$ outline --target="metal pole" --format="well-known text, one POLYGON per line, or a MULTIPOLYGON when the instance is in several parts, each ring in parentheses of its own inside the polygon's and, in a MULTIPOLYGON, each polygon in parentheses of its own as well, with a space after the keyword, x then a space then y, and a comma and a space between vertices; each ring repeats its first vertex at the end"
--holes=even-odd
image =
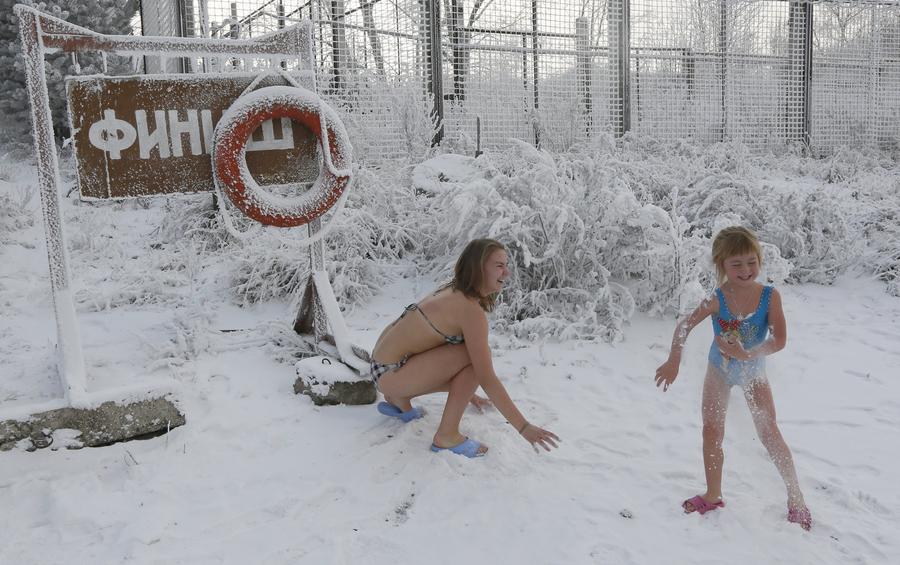
POLYGON ((538 44, 538 23, 537 0, 532 0, 531 4, 532 10, 532 66, 533 102, 534 113, 533 122, 535 145, 540 148, 541 141, 540 137, 538 112, 539 104, 539 73, 538 44))
POLYGON ((199 0, 200 25, 202 37, 211 37, 210 30, 209 18, 208 5, 208 0, 199 0))
POLYGON ((697 117, 695 101, 695 58, 691 48, 686 48, 683 52, 684 69, 687 94, 688 109, 687 109, 689 133, 693 138, 696 134, 697 117))
POLYGON ((20 33, 24 55, 26 86, 30 101, 38 175, 48 254, 50 278, 57 325, 58 368, 68 404, 73 405, 81 403, 86 397, 86 373, 68 271, 68 257, 60 211, 59 178, 59 168, 44 68, 44 54, 38 17, 36 13, 20 5, 15 8, 20 21, 20 33))
POLYGON ((342 24, 344 23, 344 0, 331 0, 331 16, 332 50, 333 76, 331 88, 333 92, 339 92, 345 87, 343 73, 346 72, 344 61, 348 58, 345 29, 342 24))
POLYGON ((428 92, 433 98, 432 118, 435 124, 435 134, 432 140, 432 146, 440 145, 444 135, 444 107, 443 80, 441 44, 440 0, 423 0, 427 14, 426 18, 428 29, 427 50, 429 61, 428 92))
MULTIPOLYGON (((277 23, 277 27, 279 30, 284 29, 285 25, 285 8, 283 0, 278 0, 276 7, 277 23)), ((283 69, 287 69, 287 63, 285 60, 281 60, 280 67, 283 69)))
POLYGON ((610 0, 610 14, 618 14, 618 20, 613 24, 611 15, 610 19, 609 48, 609 64, 612 70, 613 82, 610 103, 614 132, 617 136, 621 136, 631 129, 630 71, 630 0, 610 0))
POLYGON ((812 5, 804 2, 791 2, 789 9, 789 55, 788 96, 787 129, 788 139, 801 142, 808 148, 810 143, 810 129, 811 121, 810 112, 812 41, 812 5))
POLYGON ((804 29, 804 78, 803 82, 804 86, 804 98, 803 107, 804 111, 803 122, 803 142, 806 147, 810 149, 811 139, 811 99, 812 59, 813 27, 813 3, 806 4, 806 13, 804 29))
POLYGON ((720 101, 722 113, 721 126, 719 141, 724 141, 727 133, 727 106, 726 89, 727 78, 726 74, 727 70, 727 63, 726 59, 727 47, 727 7, 726 0, 720 0, 720 19, 719 42, 719 58, 720 88, 720 101))
POLYGON ((464 34, 463 31, 463 8, 460 0, 451 2, 449 6, 449 24, 450 41, 452 45, 451 52, 451 66, 453 70, 453 93, 452 100, 458 104, 464 100, 465 96, 465 75, 467 70, 466 65, 468 54, 463 45, 464 34))
POLYGON ((590 51, 590 30, 588 18, 579 16, 576 20, 576 44, 577 78, 579 95, 585 127, 585 133, 589 136, 591 131, 592 121, 591 76, 591 65, 592 59, 590 51))

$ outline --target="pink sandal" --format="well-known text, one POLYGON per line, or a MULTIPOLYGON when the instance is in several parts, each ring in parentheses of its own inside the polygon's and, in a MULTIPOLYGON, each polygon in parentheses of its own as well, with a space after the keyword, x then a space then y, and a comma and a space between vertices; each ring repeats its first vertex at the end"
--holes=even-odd
POLYGON ((723 499, 713 503, 708 502, 699 495, 697 495, 683 502, 682 506, 686 514, 696 511, 702 515, 708 512, 725 506, 723 499), (689 503, 692 507, 692 510, 688 510, 687 506, 689 503))
POLYGON ((811 513, 807 507, 804 507, 800 509, 796 508, 789 508, 787 518, 789 522, 799 524, 804 530, 809 531, 811 528, 812 522, 811 513))

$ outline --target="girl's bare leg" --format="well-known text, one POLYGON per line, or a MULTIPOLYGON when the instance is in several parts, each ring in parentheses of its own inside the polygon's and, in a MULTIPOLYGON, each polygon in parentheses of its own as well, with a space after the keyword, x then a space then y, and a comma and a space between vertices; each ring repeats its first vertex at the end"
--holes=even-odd
POLYGON ((779 472, 786 486, 789 508, 798 510, 806 507, 800 488, 791 452, 783 438, 776 421, 776 414, 771 389, 768 382, 763 378, 752 382, 743 390, 754 421, 758 436, 765 447, 779 472))
MULTIPOLYGON (((411 399, 426 394, 442 391, 449 392, 440 424, 434 436, 434 443, 441 448, 460 444, 466 438, 459 431, 459 424, 465 409, 478 386, 477 380, 464 344, 449 344, 440 346, 412 357, 402 368, 384 375, 379 381, 378 385, 386 400, 404 411, 411 409, 411 399)), ((482 446, 482 451, 487 451, 486 446, 482 446)))
MULTIPOLYGON (((709 365, 704 383, 702 399, 703 441, 703 455, 707 489, 701 497, 708 502, 716 502, 722 498, 722 477, 724 458, 722 443, 724 438, 725 420, 729 399, 730 387, 714 367, 709 365)), ((691 505, 687 503, 685 510, 692 511, 691 505)))

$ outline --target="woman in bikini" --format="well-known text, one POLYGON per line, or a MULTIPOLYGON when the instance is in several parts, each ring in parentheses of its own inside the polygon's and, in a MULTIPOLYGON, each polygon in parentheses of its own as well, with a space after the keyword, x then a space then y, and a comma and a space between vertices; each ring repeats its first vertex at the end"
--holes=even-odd
POLYGON ((371 371, 376 385, 386 398, 378 407, 380 412, 407 422, 421 416, 420 410, 411 406, 411 398, 437 392, 448 392, 441 421, 433 438, 432 451, 446 450, 469 457, 478 457, 486 454, 487 446, 460 434, 459 426, 464 410, 470 402, 480 409, 491 402, 514 428, 530 443, 550 451, 560 439, 551 432, 530 424, 517 408, 494 371, 488 339, 488 325, 486 313, 492 311, 496 297, 510 273, 507 253, 502 243, 489 239, 476 239, 468 244, 457 261, 452 281, 421 301, 407 306, 403 313, 382 332, 373 349, 371 371), (480 385, 490 401, 474 394, 480 385))

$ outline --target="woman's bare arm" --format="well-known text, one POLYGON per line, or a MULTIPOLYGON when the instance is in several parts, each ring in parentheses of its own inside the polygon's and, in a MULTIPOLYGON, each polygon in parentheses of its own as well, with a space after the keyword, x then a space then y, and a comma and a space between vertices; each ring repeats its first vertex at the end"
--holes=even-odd
POLYGON ((488 341, 488 324, 486 315, 479 305, 468 301, 462 312, 462 328, 466 346, 478 383, 499 412, 521 433, 528 422, 515 405, 493 368, 492 356, 488 341))

